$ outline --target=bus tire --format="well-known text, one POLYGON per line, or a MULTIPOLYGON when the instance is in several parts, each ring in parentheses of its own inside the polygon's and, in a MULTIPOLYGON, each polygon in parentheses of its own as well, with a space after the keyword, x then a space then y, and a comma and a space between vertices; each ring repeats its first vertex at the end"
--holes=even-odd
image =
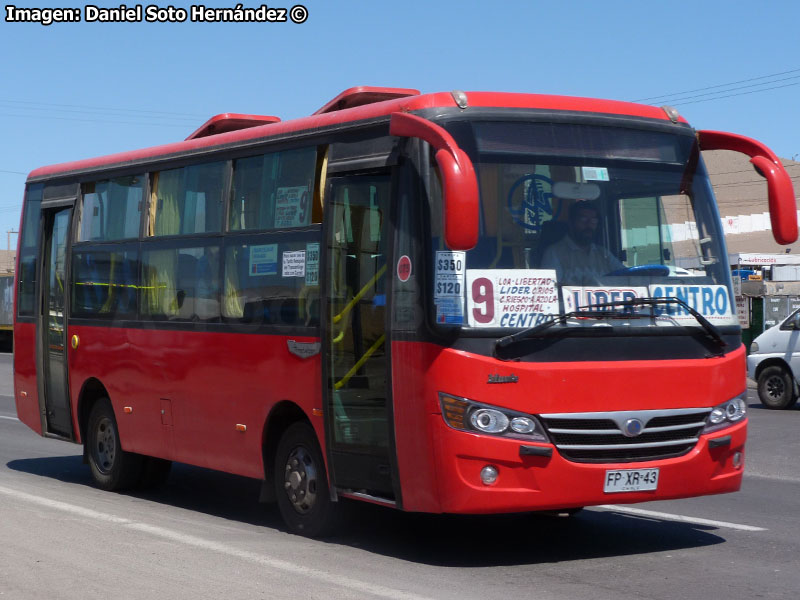
POLYGON ((794 384, 791 373, 786 369, 779 365, 772 365, 764 369, 760 374, 758 378, 758 394, 761 401, 767 408, 774 409, 786 409, 792 407, 798 399, 794 392, 794 384))
POLYGON ((88 461, 93 479, 97 486, 108 491, 117 491, 133 487, 138 484, 142 471, 142 459, 141 455, 122 450, 118 428, 112 406, 108 398, 101 398, 95 404, 92 409, 88 420, 86 441, 88 461))
POLYGON ((313 428, 305 422, 296 422, 287 428, 279 441, 275 456, 274 473, 275 495, 282 518, 291 532, 308 537, 324 537, 334 534, 341 521, 341 505, 331 501, 323 457, 313 428))

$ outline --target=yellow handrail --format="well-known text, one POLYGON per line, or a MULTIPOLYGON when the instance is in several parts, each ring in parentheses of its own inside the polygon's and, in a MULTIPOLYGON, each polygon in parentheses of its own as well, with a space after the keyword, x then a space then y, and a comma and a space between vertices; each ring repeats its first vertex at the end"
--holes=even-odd
POLYGON ((376 341, 344 376, 342 379, 334 384, 334 389, 338 390, 346 384, 349 380, 372 355, 385 341, 385 334, 382 334, 376 341))
POLYGON ((332 322, 335 324, 339 322, 356 304, 369 290, 375 283, 386 271, 387 265, 383 265, 371 279, 362 288, 345 307, 340 313, 332 318, 332 322))

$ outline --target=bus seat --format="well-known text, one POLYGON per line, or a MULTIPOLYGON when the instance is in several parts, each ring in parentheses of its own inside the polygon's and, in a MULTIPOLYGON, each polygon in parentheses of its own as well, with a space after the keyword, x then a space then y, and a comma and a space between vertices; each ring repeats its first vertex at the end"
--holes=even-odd
POLYGON ((248 300, 244 303, 242 319, 243 322, 248 323, 260 324, 268 321, 268 310, 263 299, 258 298, 248 300))

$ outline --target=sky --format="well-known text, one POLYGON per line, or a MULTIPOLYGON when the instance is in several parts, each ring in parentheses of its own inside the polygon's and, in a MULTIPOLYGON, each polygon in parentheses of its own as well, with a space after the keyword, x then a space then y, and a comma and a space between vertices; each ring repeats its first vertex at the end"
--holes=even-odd
MULTIPOLYGON (((298 0, 306 10, 306 22, 239 23, 147 22, 114 23, 86 22, 84 0, 68 0, 56 4, 14 3, 17 8, 80 8, 81 22, 49 24, 7 22, 9 4, 4 3, 0 35, 0 249, 5 249, 8 230, 17 230, 26 175, 37 167, 183 140, 211 116, 226 112, 279 116, 283 121, 311 114, 343 90, 360 85, 414 88, 424 93, 457 89, 569 95, 672 105, 697 129, 723 130, 753 137, 769 145, 780 157, 800 159, 800 1, 776 0, 761 4, 701 0, 664 2, 510 0, 495 3, 464 0, 384 2, 377 0, 298 0)), ((235 2, 208 0, 205 8, 234 8, 235 2)), ((292 10, 293 1, 276 0, 268 7, 292 10)), ((244 8, 259 8, 261 1, 243 1, 244 8)), ((164 8, 171 5, 166 1, 140 5, 164 8)), ((120 7, 120 2, 93 4, 100 7, 120 7)), ((188 11, 190 3, 171 3, 188 11)))

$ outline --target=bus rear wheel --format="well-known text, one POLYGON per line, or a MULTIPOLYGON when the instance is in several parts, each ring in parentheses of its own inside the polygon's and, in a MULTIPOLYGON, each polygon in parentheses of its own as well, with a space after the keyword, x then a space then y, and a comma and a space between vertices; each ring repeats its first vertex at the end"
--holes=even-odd
POLYGON ((138 482, 142 472, 142 459, 140 455, 122 450, 118 428, 112 406, 108 398, 102 398, 96 402, 92 409, 88 420, 86 441, 88 461, 93 479, 97 486, 108 491, 114 491, 121 490, 135 486, 138 482))
POLYGON ((288 428, 279 441, 275 456, 274 471, 275 492, 278 506, 283 519, 292 533, 311 537, 324 537, 335 533, 341 520, 341 506, 331 501, 323 457, 313 428, 305 422, 296 422, 288 428))

